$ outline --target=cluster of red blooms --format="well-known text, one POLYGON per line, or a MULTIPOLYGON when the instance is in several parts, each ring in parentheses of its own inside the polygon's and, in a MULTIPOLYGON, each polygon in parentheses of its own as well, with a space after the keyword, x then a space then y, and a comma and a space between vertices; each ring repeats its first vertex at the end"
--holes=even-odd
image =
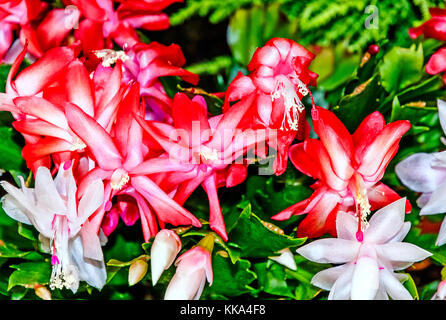
MULTIPOLYGON (((442 41, 446 41, 446 9, 436 8, 432 8, 429 10, 432 18, 421 25, 417 27, 409 29, 409 33, 410 37, 414 39, 422 35, 426 38, 431 38, 436 39, 442 41)), ((443 47, 431 56, 426 66, 426 73, 433 75, 444 72, 446 71, 446 47, 443 47)), ((446 73, 444 73, 442 82, 446 84, 446 73)))
POLYGON ((314 55, 299 44, 287 39, 273 38, 256 51, 248 67, 249 75, 239 74, 227 88, 222 115, 210 116, 204 99, 198 95, 192 98, 184 93, 177 93, 173 99, 166 94, 159 80, 162 76, 177 76, 194 85, 198 83, 198 76, 181 68, 186 61, 178 45, 165 46, 155 42, 148 44, 140 43, 135 28, 154 30, 168 27, 168 17, 160 11, 176 0, 155 0, 121 1, 116 10, 112 0, 64 1, 66 5, 75 5, 68 17, 66 8, 48 10, 46 3, 36 0, 0 1, 0 28, 3 33, 0 57, 11 55, 11 50, 19 49, 7 80, 6 93, 0 94, 1 109, 11 112, 15 119, 12 126, 23 135, 26 142, 22 154, 33 173, 42 165, 56 172, 61 164, 70 161, 78 187, 77 196, 81 197, 91 181, 99 178, 104 182, 105 197, 102 205, 83 226, 98 233, 100 229, 107 235, 114 231, 120 219, 127 225, 133 225, 139 218, 146 242, 167 224, 201 226, 200 220, 182 206, 195 189, 202 185, 209 198, 209 226, 224 239, 228 239, 217 193, 218 188, 235 186, 246 179, 248 161, 246 154, 252 149, 258 157, 265 158, 272 149, 276 151, 273 167, 274 174, 280 175, 286 170, 288 154, 299 171, 317 180, 311 197, 279 213, 274 219, 286 219, 295 214, 308 214, 298 228, 298 235, 316 237, 328 232, 335 234, 335 218, 339 210, 361 215, 359 226, 369 212, 382 207, 400 198, 395 192, 380 182, 387 165, 397 151, 400 138, 411 127, 407 121, 399 121, 386 125, 383 116, 376 112, 367 117, 352 136, 332 112, 313 105, 311 114, 315 131, 320 139, 308 139, 310 127, 306 119, 302 98, 311 93, 307 86, 316 86, 317 75, 308 69, 314 55), (32 65, 17 73, 26 53, 38 58, 32 65), (114 42, 123 47, 124 51, 110 50, 114 42), (19 30, 19 38, 11 45, 15 28, 19 30), (78 27, 74 31, 66 26, 68 19, 78 27), (296 138, 304 141, 288 149, 296 138))

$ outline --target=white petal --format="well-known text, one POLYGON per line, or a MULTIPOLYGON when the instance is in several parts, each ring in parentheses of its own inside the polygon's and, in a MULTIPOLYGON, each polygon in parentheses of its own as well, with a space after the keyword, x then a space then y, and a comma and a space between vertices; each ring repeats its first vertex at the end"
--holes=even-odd
POLYGON ((446 178, 446 169, 437 167, 437 168, 432 167, 432 164, 435 159, 435 155, 426 153, 416 153, 405 159, 396 165, 395 170, 397 175, 404 185, 416 192, 433 192, 446 178))
POLYGON ((379 256, 390 261, 403 262, 414 262, 423 260, 432 255, 431 253, 417 246, 410 243, 400 242, 393 242, 378 246, 377 249, 379 256))
POLYGON ((432 194, 432 192, 428 192, 430 193, 425 193, 421 194, 419 198, 416 200, 417 206, 421 208, 425 206, 429 201, 430 198, 432 194))
POLYGON ((18 202, 16 198, 9 194, 7 194, 1 198, 1 204, 3 209, 8 216, 17 221, 23 223, 27 224, 31 224, 26 214, 26 212, 27 212, 25 208, 22 204, 18 202))
POLYGON ((195 298, 202 287, 206 277, 204 269, 198 269, 191 273, 185 273, 178 267, 175 274, 171 280, 167 288, 165 293, 164 300, 192 300, 195 298))
POLYGON ((386 269, 382 269, 384 270, 380 270, 380 274, 382 282, 389 296, 394 300, 413 300, 412 296, 410 294, 407 290, 395 276, 390 272, 386 269))
POLYGON ((356 234, 358 227, 358 223, 357 218, 354 217, 350 214, 346 212, 338 212, 336 220, 337 234, 338 238, 356 241, 356 234))
POLYGON ((171 230, 164 229, 159 231, 156 236, 151 248, 151 267, 152 283, 154 287, 165 269, 167 269, 171 266, 180 250, 181 250, 181 242, 178 236, 171 230))
POLYGON ((444 218, 440 228, 436 242, 436 245, 439 246, 440 246, 446 243, 446 218, 444 218))
POLYGON ((99 261, 103 260, 103 255, 99 238, 91 223, 87 220, 81 230, 81 234, 84 256, 86 258, 87 258, 99 261))
POLYGON ((396 235, 401 229, 403 227, 405 211, 406 198, 402 198, 382 208, 375 213, 374 213, 369 222, 369 227, 365 230, 364 235, 364 241, 370 243, 384 243, 396 235))
POLYGON ((102 289, 106 282, 107 276, 105 265, 103 260, 99 261, 86 258, 84 258, 83 248, 81 239, 79 236, 72 240, 70 248, 71 256, 79 271, 79 276, 80 280, 85 281, 90 285, 100 290, 102 289))
POLYGON ((353 260, 357 254, 359 249, 360 243, 356 241, 351 241, 343 239, 333 238, 327 238, 314 241, 298 249, 297 253, 314 262, 323 263, 332 263, 339 264, 347 262, 353 260))
POLYGON ((37 170, 35 181, 35 194, 38 205, 41 206, 47 210, 49 214, 66 214, 66 207, 63 201, 60 196, 50 172, 48 168, 41 166, 37 170))
POLYGON ((446 201, 444 201, 444 196, 446 193, 446 182, 445 182, 439 186, 435 191, 433 191, 430 197, 428 202, 423 207, 420 212, 420 215, 425 215, 442 213, 446 212, 446 201))
POLYGON ((351 300, 373 300, 375 297, 379 288, 379 268, 376 260, 370 257, 366 256, 358 259, 356 263, 355 269, 353 275, 352 281, 351 300))
POLYGON ((272 260, 292 270, 297 270, 297 267, 292 253, 288 247, 280 251, 280 256, 268 257, 272 260))
POLYGON ((327 300, 345 300, 350 299, 351 293, 351 287, 352 283, 351 283, 354 270, 354 264, 352 263, 347 265, 347 267, 345 270, 334 283, 327 300))
POLYGON ((78 213, 81 224, 102 205, 104 201, 104 189, 103 182, 99 179, 94 181, 88 185, 82 197, 79 201, 78 209, 78 213))
POLYGON ((394 237, 389 240, 389 242, 401 242, 406 236, 410 230, 411 224, 410 222, 405 222, 400 230, 394 237))
POLYGON ((446 102, 440 99, 437 99, 437 103, 439 118, 441 126, 443 130, 443 132, 446 132, 446 102))
POLYGON ((385 290, 381 288, 380 288, 377 293, 374 299, 375 300, 389 300, 389 298, 385 290))
POLYGON ((340 265, 342 266, 338 266, 326 269, 315 274, 311 281, 311 284, 325 290, 330 290, 333 286, 336 281, 346 270, 348 266, 349 265, 340 265))

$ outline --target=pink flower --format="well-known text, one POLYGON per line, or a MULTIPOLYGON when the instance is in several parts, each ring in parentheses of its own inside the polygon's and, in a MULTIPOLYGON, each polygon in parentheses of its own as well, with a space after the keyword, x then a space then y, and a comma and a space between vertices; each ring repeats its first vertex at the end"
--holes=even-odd
POLYGON ((207 118, 207 106, 202 96, 197 96, 190 100, 184 93, 177 93, 174 98, 172 109, 173 126, 161 122, 138 120, 143 127, 162 147, 168 153, 168 158, 184 168, 181 172, 175 171, 162 175, 160 183, 163 189, 173 194, 173 198, 178 204, 183 204, 197 187, 201 185, 207 194, 209 199, 210 215, 209 221, 210 227, 214 230, 227 242, 228 238, 218 198, 217 187, 222 184, 232 186, 241 182, 246 176, 246 166, 235 163, 236 159, 244 155, 249 150, 264 142, 267 138, 264 130, 241 130, 236 128, 243 115, 243 108, 234 108, 219 116, 207 118))
POLYGON ((79 27, 75 32, 75 37, 82 41, 83 49, 85 53, 105 48, 112 49, 113 41, 123 48, 128 48, 141 41, 135 29, 140 28, 147 30, 161 30, 169 28, 169 20, 167 14, 160 12, 165 8, 175 2, 182 2, 182 0, 142 0, 122 1, 116 10, 114 0, 66 0, 65 4, 74 4, 82 14, 83 17, 79 23, 79 27))
POLYGON ((112 129, 113 136, 94 118, 77 106, 71 103, 65 104, 65 112, 67 121, 70 128, 86 145, 88 154, 95 162, 97 166, 85 175, 79 187, 81 194, 91 181, 98 178, 106 182, 104 206, 91 220, 92 224, 98 233, 105 211, 112 209, 108 203, 114 196, 127 195, 135 200, 139 210, 144 237, 146 242, 157 233, 158 223, 163 229, 165 222, 174 225, 193 225, 198 227, 202 225, 199 220, 173 200, 150 179, 147 175, 160 172, 190 170, 189 168, 173 163, 168 158, 145 158, 148 154, 148 148, 143 142, 143 134, 142 129, 135 119, 134 115, 141 117, 144 112, 143 107, 140 103, 139 87, 138 83, 134 83, 119 105, 116 115, 117 120, 112 129))
POLYGON ((197 245, 180 256, 175 263, 177 267, 176 271, 167 288, 164 299, 167 300, 198 300, 200 297, 205 285, 206 278, 210 285, 213 283, 213 274, 211 260, 211 255, 209 251, 197 245))
MULTIPOLYGON (((336 236, 336 216, 339 211, 355 213, 364 221, 371 210, 375 210, 387 205, 400 198, 397 193, 379 181, 383 178, 386 167, 397 151, 400 139, 410 128, 410 121, 402 120, 385 125, 384 117, 378 112, 374 112, 365 118, 352 136, 340 121, 332 112, 317 106, 313 115, 313 128, 320 139, 307 139, 303 142, 292 146, 290 150, 290 158, 295 167, 303 173, 317 180, 312 187, 315 191, 312 196, 284 210, 272 218, 278 220, 288 219, 291 215, 308 214, 298 227, 297 232, 298 236, 318 237, 327 232, 336 236)), ((358 228, 359 233, 363 226, 359 223, 358 228)), ((406 210, 411 211, 409 202, 406 210)))
POLYGON ((123 75, 124 81, 129 81, 134 80, 139 82, 141 87, 141 94, 144 98, 147 108, 145 118, 147 119, 171 121, 171 106, 173 101, 166 93, 159 79, 160 77, 171 76, 177 76, 186 81, 194 85, 198 84, 199 76, 181 68, 185 63, 185 59, 180 47, 175 44, 165 46, 156 42, 152 42, 149 44, 138 43, 125 53, 129 56, 124 63, 124 68, 123 75))
POLYGON ((275 174, 280 175, 286 170, 286 166, 289 146, 295 138, 304 139, 307 125, 305 117, 305 108, 301 100, 305 95, 309 94, 308 85, 315 86, 317 75, 307 69, 314 57, 312 53, 292 40, 280 38, 273 38, 267 42, 265 46, 256 50, 248 67, 250 74, 246 76, 239 73, 229 86, 225 98, 224 111, 228 110, 230 102, 240 101, 230 108, 242 108, 241 104, 250 104, 243 119, 238 126, 242 128, 268 128, 278 130, 277 139, 270 141, 269 145, 278 152, 274 167, 275 174))
POLYGON ((0 2, 0 61, 2 61, 10 48, 14 40, 14 31, 18 29, 19 32, 23 32, 22 28, 29 26, 30 22, 37 18, 46 8, 47 4, 39 0, 8 0, 0 2))

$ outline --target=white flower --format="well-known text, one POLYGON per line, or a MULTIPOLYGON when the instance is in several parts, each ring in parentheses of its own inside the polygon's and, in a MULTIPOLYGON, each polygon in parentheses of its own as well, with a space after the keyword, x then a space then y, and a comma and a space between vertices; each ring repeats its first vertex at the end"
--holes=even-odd
POLYGON ((84 250, 89 246, 96 246, 100 244, 97 234, 91 234, 82 229, 87 220, 103 202, 104 196, 103 183, 99 180, 92 182, 86 189, 78 203, 76 199, 76 193, 77 189, 70 161, 61 165, 55 179, 53 179, 47 167, 39 167, 36 173, 35 182, 35 188, 27 188, 21 176, 21 190, 2 180, 1 185, 7 193, 1 200, 4 211, 12 218, 20 222, 33 225, 40 233, 39 237, 43 248, 52 254, 51 262, 53 267, 50 283, 50 288, 67 288, 76 293, 79 285, 79 280, 83 280, 91 285, 100 289, 105 284, 106 274, 103 256, 93 259, 84 256, 84 250))
POLYGON ((336 220, 338 238, 325 238, 314 241, 298 249, 297 252, 309 260, 320 263, 341 264, 319 272, 312 278, 312 284, 326 290, 330 290, 328 299, 339 300, 351 299, 356 300, 386 299, 390 297, 395 300, 405 299, 412 299, 410 294, 401 283, 407 277, 403 274, 394 273, 395 270, 403 270, 415 262, 426 258, 432 254, 412 244, 401 242, 407 234, 410 228, 410 222, 404 222, 406 198, 402 198, 376 212, 369 221, 368 227, 363 231, 363 241, 358 241, 356 236, 358 224, 357 218, 345 212, 339 212, 336 220))
MULTIPOLYGON (((417 153, 410 156, 399 163, 395 168, 396 174, 404 185, 416 192, 421 192, 422 194, 417 201, 418 206, 421 207, 420 215, 429 215, 442 213, 446 212, 446 200, 445 196, 446 192, 446 151, 434 153, 417 153)), ((438 99, 438 109, 440 121, 443 130, 446 134, 446 102, 438 99)), ((438 245, 442 245, 446 243, 446 218, 441 226, 436 243, 438 245)))

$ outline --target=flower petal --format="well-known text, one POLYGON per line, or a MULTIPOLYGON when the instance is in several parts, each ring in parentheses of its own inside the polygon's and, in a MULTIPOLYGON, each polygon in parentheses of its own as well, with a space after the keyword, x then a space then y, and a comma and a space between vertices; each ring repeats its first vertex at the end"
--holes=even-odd
POLYGON ((297 249, 297 253, 314 262, 323 263, 333 263, 338 264, 345 263, 354 259, 358 253, 360 243, 356 241, 352 241, 343 239, 333 238, 326 239, 322 239, 316 240, 304 246, 297 249))
POLYGON ((375 213, 373 215, 369 221, 369 227, 365 230, 364 235, 364 240, 369 243, 385 243, 399 232, 402 227, 404 222, 405 210, 406 198, 402 198, 379 210, 375 213))

